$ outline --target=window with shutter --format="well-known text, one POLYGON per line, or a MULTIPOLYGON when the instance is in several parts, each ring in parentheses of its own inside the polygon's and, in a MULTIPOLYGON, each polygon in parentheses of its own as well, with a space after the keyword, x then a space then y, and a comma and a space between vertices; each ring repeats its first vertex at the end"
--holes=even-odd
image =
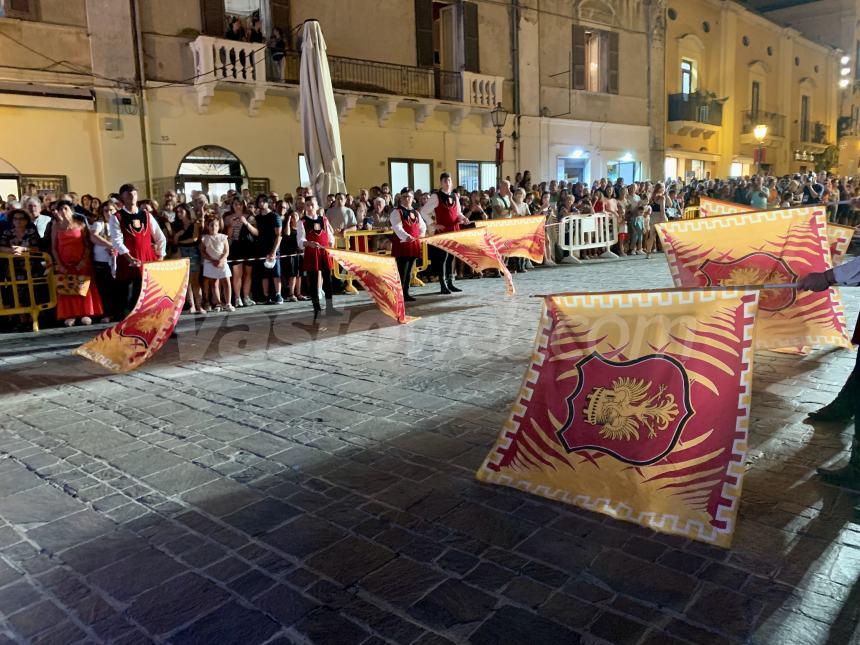
POLYGON ((285 35, 290 31, 291 27, 290 0, 269 0, 270 5, 271 25, 280 28, 285 35))
POLYGON ((571 81, 571 89, 582 90, 586 89, 586 31, 584 27, 577 25, 573 25, 572 48, 571 81))
POLYGON ((463 29, 464 39, 464 63, 465 71, 478 73, 480 72, 479 49, 479 34, 478 11, 478 5, 473 2, 462 2, 463 29))
POLYGON ((608 39, 608 83, 607 92, 614 94, 619 94, 619 34, 616 32, 603 32, 608 39))
POLYGON ((432 0, 415 0, 414 4, 415 10, 416 46, 417 62, 417 66, 422 67, 434 67, 434 51, 433 28, 434 21, 433 14, 433 4, 432 0))
POLYGON ((226 27, 224 5, 224 0, 201 0, 202 24, 204 34, 216 37, 223 38, 226 32, 226 27))
POLYGON ((3 0, 2 5, 5 17, 32 20, 38 20, 38 0, 3 0))

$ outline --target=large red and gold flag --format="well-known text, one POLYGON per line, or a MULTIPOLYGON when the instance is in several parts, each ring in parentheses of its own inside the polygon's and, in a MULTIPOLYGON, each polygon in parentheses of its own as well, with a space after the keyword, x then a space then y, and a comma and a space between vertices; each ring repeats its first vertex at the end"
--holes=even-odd
MULTIPOLYGON (((657 224, 657 228, 676 286, 687 287, 791 284, 807 273, 824 271, 831 266, 825 211, 819 206, 752 212, 657 224)), ((763 290, 760 297, 756 347, 764 348, 832 345, 850 347, 842 301, 837 289, 816 293, 784 288, 763 290)))
POLYGON ((709 289, 546 296, 531 362, 509 418, 477 475, 478 480, 509 486, 665 532, 728 547, 735 528, 746 454, 753 354, 752 343, 759 291, 709 289))
POLYGON ((737 213, 750 211, 751 207, 745 205, 703 196, 699 196, 699 217, 710 217, 716 215, 732 214, 737 213))
POLYGON ((855 231, 856 230, 852 227, 827 223, 827 234, 832 264, 835 267, 842 263, 851 243, 855 231))
POLYGON ((487 228, 472 228, 459 231, 429 236, 421 240, 426 243, 439 248, 453 255, 471 267, 474 271, 481 271, 490 269, 499 270, 506 281, 506 287, 508 295, 513 295, 515 291, 511 274, 508 270, 500 252, 487 228))
POLYGON ((189 278, 189 259, 146 263, 143 268, 142 284, 139 298, 133 309, 124 320, 99 334, 95 338, 74 350, 74 354, 87 358, 115 372, 128 372, 140 366, 162 347, 173 331, 184 306, 189 278))
POLYGON ((505 219, 483 220, 474 221, 477 228, 487 228, 491 240, 495 243, 502 257, 524 257, 541 264, 544 260, 546 237, 545 227, 547 219, 542 215, 537 216, 515 217, 505 219))
POLYGON ((393 318, 401 324, 407 324, 419 319, 406 315, 404 299, 400 278, 395 259, 390 256, 377 254, 361 253, 336 249, 327 249, 328 253, 349 272, 353 274, 358 281, 370 295, 383 313, 393 318))

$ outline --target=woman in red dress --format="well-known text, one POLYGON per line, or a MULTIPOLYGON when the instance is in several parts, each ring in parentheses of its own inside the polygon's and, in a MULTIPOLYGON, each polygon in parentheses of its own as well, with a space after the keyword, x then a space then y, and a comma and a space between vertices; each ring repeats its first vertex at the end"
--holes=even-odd
POLYGON ((62 200, 57 203, 57 217, 51 231, 52 252, 56 265, 56 273, 86 276, 91 279, 88 291, 85 296, 57 294, 57 318, 64 320, 65 326, 73 326, 78 318, 83 325, 91 325, 93 316, 101 316, 103 312, 102 303, 93 278, 92 249, 91 233, 84 218, 75 216, 71 202, 62 200))

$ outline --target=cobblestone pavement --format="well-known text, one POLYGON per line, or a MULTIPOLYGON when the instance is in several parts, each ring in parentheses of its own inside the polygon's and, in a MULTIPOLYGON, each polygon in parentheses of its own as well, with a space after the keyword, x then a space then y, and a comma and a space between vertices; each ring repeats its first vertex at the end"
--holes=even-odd
MULTIPOLYGON (((506 299, 500 280, 464 281, 464 294, 442 299, 426 288, 414 310, 424 318, 407 328, 388 323, 362 296, 338 298, 349 314, 314 336, 306 303, 182 322, 176 339, 139 372, 115 377, 68 353, 93 331, 64 330, 0 340, 0 642, 348 643, 661 643, 860 643, 860 526, 849 522, 853 500, 846 492, 820 484, 812 475, 815 466, 845 458, 851 425, 813 427, 803 422, 805 413, 832 398, 850 370, 851 352, 818 352, 803 358, 764 352, 757 355, 750 460, 734 547, 728 551, 657 533, 508 489, 478 484, 472 477, 507 415, 532 347, 540 303, 529 293, 670 286, 669 273, 661 257, 537 270, 516 278, 520 295, 506 299)), ((860 305, 860 289, 845 291, 851 319, 860 305)))

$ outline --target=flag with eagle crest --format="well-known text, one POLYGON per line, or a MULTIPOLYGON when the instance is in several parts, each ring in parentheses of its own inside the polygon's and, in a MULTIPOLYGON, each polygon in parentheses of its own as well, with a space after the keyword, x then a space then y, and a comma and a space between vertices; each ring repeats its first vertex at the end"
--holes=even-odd
POLYGON ((189 259, 144 263, 140 295, 133 309, 124 320, 99 334, 93 339, 74 350, 74 354, 87 358, 115 372, 128 372, 140 366, 161 348, 170 336, 184 307, 189 277, 189 259))
MULTIPOLYGON (((831 267, 831 255, 825 209, 820 206, 748 212, 658 224, 656 228, 666 254, 675 284, 680 287, 731 286, 796 283, 801 276, 811 272, 821 272, 831 267)), ((760 296, 756 347, 763 348, 830 345, 850 348, 842 300, 838 290, 831 289, 818 293, 785 288, 763 290, 760 296)))
POLYGON ((477 474, 478 480, 509 486, 662 531, 728 548, 735 526, 746 457, 753 354, 753 335, 759 291, 709 289, 546 296, 531 362, 509 418, 477 474))
POLYGON ((527 258, 536 263, 543 263, 544 259, 546 239, 545 227, 547 219, 542 215, 489 220, 479 220, 475 222, 477 228, 486 228, 490 237, 503 257, 520 257, 527 258))

